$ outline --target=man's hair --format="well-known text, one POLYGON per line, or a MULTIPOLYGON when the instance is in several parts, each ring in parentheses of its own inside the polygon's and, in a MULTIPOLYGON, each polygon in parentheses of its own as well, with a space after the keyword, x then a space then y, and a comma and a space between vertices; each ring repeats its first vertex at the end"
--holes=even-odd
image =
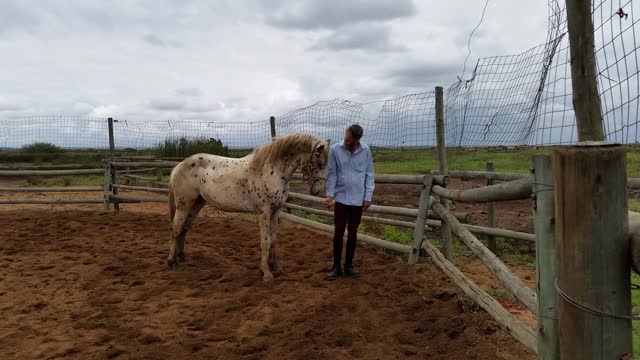
POLYGON ((347 129, 355 139, 360 140, 363 134, 363 129, 360 125, 356 124, 352 124, 347 129))

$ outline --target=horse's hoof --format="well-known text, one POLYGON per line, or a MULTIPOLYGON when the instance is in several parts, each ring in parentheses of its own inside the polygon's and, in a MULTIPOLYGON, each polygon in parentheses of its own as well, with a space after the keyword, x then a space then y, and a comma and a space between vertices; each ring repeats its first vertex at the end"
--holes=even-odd
POLYGON ((263 276, 263 282, 272 282, 274 279, 274 277, 272 273, 265 273, 263 276))
POLYGON ((175 271, 177 267, 177 261, 173 259, 168 259, 170 260, 167 260, 168 267, 172 270, 175 271))
POLYGON ((186 260, 186 258, 184 254, 180 254, 178 255, 177 256, 177 260, 176 258, 177 263, 185 262, 186 260))

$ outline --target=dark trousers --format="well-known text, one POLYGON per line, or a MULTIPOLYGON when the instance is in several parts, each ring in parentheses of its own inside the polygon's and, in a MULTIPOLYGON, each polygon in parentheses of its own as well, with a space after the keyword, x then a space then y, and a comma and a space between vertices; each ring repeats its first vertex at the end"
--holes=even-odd
POLYGON ((358 227, 361 221, 363 206, 349 206, 335 201, 334 210, 334 228, 333 249, 334 267, 340 269, 341 257, 342 257, 343 239, 345 228, 347 228, 347 239, 345 263, 344 265, 345 269, 352 267, 352 263, 356 247, 357 233, 358 227))

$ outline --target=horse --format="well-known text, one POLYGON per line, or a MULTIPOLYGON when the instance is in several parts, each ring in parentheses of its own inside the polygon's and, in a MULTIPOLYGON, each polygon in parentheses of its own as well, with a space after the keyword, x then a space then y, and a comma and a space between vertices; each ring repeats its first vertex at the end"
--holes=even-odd
POLYGON ((273 272, 278 273, 279 269, 276 256, 276 233, 279 211, 286 201, 289 193, 289 182, 296 169, 300 168, 312 195, 317 196, 321 190, 321 180, 326 172, 330 140, 321 140, 311 135, 302 133, 295 133, 274 139, 271 143, 257 148, 243 158, 231 158, 203 153, 195 154, 183 160, 171 170, 169 184, 170 236, 169 255, 167 261, 170 268, 176 269, 178 262, 185 262, 184 245, 186 235, 199 212, 207 204, 226 212, 253 213, 258 215, 260 234, 261 253, 260 268, 265 282, 273 280, 273 272))
POLYGON ((628 211, 628 222, 629 244, 629 248, 631 263, 631 269, 640 275, 640 213, 633 211, 628 211))

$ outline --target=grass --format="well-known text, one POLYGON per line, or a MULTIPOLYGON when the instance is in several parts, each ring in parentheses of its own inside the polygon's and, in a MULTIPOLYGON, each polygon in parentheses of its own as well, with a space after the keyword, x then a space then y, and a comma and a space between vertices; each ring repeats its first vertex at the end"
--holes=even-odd
MULTIPOLYGON (((486 170, 486 162, 493 162, 496 172, 503 172, 526 173, 530 171, 532 156, 542 154, 552 154, 554 147, 540 147, 523 149, 507 152, 494 152, 487 149, 477 149, 469 150, 453 148, 447 149, 447 162, 448 168, 453 170, 480 171, 486 170)), ((399 150, 373 149, 374 172, 393 174, 419 174, 438 169, 437 154, 435 149, 399 150)), ((627 171, 629 177, 640 177, 640 146, 630 144, 627 148, 627 171)))

